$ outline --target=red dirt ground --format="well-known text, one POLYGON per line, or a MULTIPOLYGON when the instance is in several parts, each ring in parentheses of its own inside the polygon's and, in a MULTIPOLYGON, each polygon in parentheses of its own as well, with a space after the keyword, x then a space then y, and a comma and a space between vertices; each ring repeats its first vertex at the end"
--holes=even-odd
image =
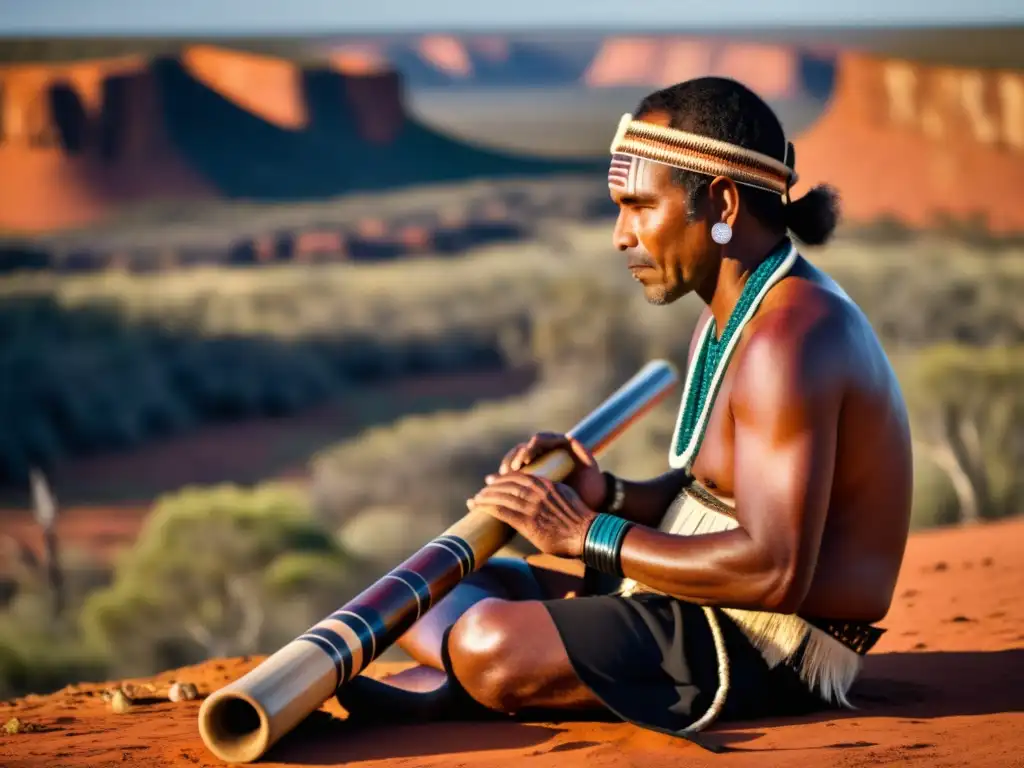
MULTIPOLYGON (((721 724, 708 733, 734 750, 716 756, 686 742, 623 724, 565 723, 518 724, 510 723, 423 725, 379 730, 357 729, 343 723, 344 713, 333 701, 270 751, 262 766, 403 766, 407 768, 513 766, 544 768, 568 761, 575 768, 711 766, 760 768, 764 765, 809 768, 904 765, 1003 768, 1024 765, 1024 561, 1024 519, 970 528, 927 532, 912 537, 892 610, 882 625, 889 630, 870 657, 854 698, 860 709, 834 718, 810 717, 769 722, 721 724)), ((30 696, 0 705, 0 722, 14 717, 40 730, 0 736, 0 763, 8 768, 72 768, 141 765, 151 768, 211 768, 222 765, 204 746, 197 731, 198 701, 174 704, 165 700, 170 680, 192 681, 203 696, 244 673, 260 659, 214 661, 154 677, 152 699, 124 714, 114 714, 98 695, 105 685, 75 685, 48 696, 30 696)), ((394 671, 401 665, 376 663, 368 671, 377 677, 394 671)))

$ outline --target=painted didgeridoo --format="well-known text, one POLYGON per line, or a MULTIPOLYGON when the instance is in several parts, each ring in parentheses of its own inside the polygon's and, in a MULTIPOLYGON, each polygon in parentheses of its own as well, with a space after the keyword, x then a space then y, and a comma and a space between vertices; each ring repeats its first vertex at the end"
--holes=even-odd
MULTIPOLYGON (((229 763, 247 763, 259 759, 276 742, 333 696, 339 687, 356 676, 389 647, 431 607, 515 536, 513 529, 483 512, 470 512, 345 605, 281 648, 239 679, 212 693, 202 704, 199 713, 199 732, 206 746, 217 757, 229 763)), ((665 360, 651 361, 569 432, 596 455, 669 393, 678 381, 677 370, 665 360)), ((523 470, 558 481, 572 470, 572 461, 565 451, 553 451, 523 470)))

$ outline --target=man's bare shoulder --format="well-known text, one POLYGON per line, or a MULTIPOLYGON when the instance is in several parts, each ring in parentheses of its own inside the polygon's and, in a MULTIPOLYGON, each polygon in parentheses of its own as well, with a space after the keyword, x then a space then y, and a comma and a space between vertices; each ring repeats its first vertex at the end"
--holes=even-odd
POLYGON ((782 282, 769 296, 747 328, 738 355, 733 393, 735 397, 771 395, 774 387, 782 388, 792 393, 821 394, 842 389, 846 381, 860 327, 863 321, 858 309, 846 296, 826 285, 803 279, 782 282))

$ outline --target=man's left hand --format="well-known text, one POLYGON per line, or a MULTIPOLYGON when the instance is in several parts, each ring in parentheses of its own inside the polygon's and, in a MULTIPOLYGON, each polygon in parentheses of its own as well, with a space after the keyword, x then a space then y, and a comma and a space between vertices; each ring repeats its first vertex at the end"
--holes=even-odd
POLYGON ((486 481, 487 485, 475 497, 467 501, 467 506, 472 510, 482 511, 509 525, 545 554, 574 558, 581 557, 587 531, 596 513, 585 505, 575 491, 561 483, 519 472, 512 472, 504 475, 489 475, 486 481))

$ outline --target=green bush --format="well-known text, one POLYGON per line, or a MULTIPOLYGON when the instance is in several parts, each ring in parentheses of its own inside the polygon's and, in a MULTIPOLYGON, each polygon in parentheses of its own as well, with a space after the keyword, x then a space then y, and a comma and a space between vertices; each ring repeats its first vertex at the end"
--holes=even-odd
POLYGON ((102 655, 83 647, 77 642, 62 638, 42 635, 10 638, 0 634, 0 700, 10 699, 30 693, 43 693, 53 691, 71 683, 100 681, 108 677, 108 660, 102 655))
POLYGON ((958 501, 947 476, 933 464, 921 456, 915 456, 914 494, 911 521, 911 529, 918 530, 954 524, 958 519, 958 501))
POLYGON ((342 550, 333 536, 314 519, 304 490, 286 484, 268 484, 250 489, 227 486, 187 489, 159 500, 134 545, 118 562, 111 585, 90 595, 80 618, 88 644, 106 650, 120 672, 145 672, 215 656, 272 651, 289 637, 322 617, 355 591, 353 576, 359 564, 342 550))
POLYGON ((63 575, 64 609, 60 614, 54 612, 54 596, 50 591, 43 565, 25 559, 11 570, 11 593, 0 614, 0 699, 53 690, 73 682, 105 679, 109 669, 107 654, 85 641, 78 630, 77 615, 89 593, 109 583, 109 573, 89 555, 73 548, 64 548, 59 556, 63 575))

